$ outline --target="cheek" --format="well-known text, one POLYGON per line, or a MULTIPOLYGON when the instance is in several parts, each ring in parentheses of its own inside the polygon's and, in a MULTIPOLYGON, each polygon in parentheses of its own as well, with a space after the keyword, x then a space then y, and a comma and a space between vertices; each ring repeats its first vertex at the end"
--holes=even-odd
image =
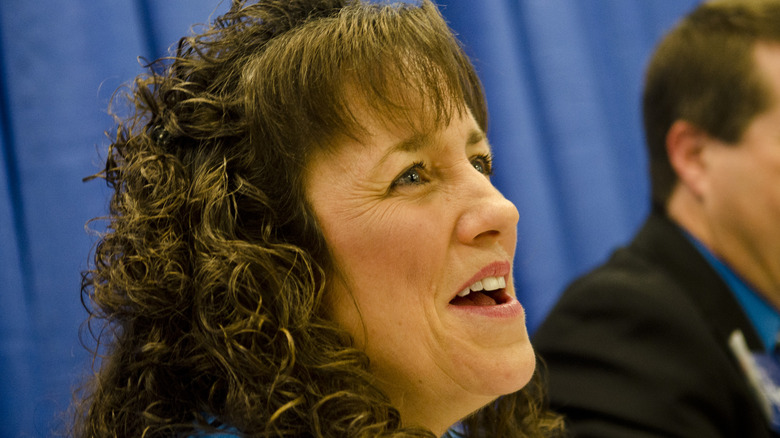
POLYGON ((331 307, 334 319, 356 337, 359 344, 363 344, 365 333, 371 338, 386 338, 399 331, 412 330, 411 325, 418 325, 428 318, 423 313, 431 307, 427 302, 432 300, 436 290, 436 273, 444 261, 440 251, 442 239, 435 239, 432 233, 441 228, 430 220, 409 215, 402 218, 385 215, 370 218, 363 217, 361 221, 345 221, 326 229, 325 236, 334 258, 338 275, 331 282, 331 307))
POLYGON ((360 289, 367 287, 374 289, 404 284, 408 287, 416 286, 420 287, 431 267, 437 264, 435 253, 437 245, 435 236, 436 228, 432 226, 430 218, 418 217, 414 214, 396 215, 385 214, 359 220, 345 221, 328 230, 326 240, 341 270, 354 286, 360 289))

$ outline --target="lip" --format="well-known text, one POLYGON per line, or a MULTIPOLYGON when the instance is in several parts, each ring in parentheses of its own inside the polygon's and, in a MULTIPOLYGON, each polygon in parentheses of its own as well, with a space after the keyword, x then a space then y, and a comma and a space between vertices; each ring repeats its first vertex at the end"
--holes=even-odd
MULTIPOLYGON (((512 281, 508 278, 511 272, 511 263, 504 261, 489 264, 483 268, 474 275, 457 290, 461 291, 475 282, 486 277, 504 277, 506 281, 507 286, 502 293, 506 301, 501 304, 490 306, 462 306, 449 305, 451 310, 467 315, 479 316, 491 318, 514 318, 524 314, 524 309, 513 293, 508 290, 512 281)), ((451 299, 453 299, 458 294, 456 293, 451 299)))
MULTIPOLYGON (((504 277, 506 281, 511 271, 511 264, 506 261, 501 261, 499 262, 495 262, 488 265, 483 268, 457 289, 450 299, 450 300, 454 299, 457 293, 472 285, 473 283, 486 277, 504 277)), ((511 283, 508 280, 507 285, 511 283)))
POLYGON ((457 312, 461 315, 465 315, 502 319, 519 317, 524 315, 524 308, 514 295, 506 293, 508 301, 501 304, 490 306, 464 306, 448 305, 452 311, 457 312))

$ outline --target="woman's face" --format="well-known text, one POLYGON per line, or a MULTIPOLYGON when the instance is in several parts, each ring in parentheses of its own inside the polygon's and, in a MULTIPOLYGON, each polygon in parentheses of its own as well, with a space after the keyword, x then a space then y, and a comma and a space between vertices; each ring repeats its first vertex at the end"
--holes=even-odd
POLYGON ((524 310, 515 298, 512 271, 518 213, 514 205, 496 190, 489 180, 491 150, 483 132, 468 111, 440 129, 420 134, 371 119, 361 120, 370 134, 364 141, 349 140, 337 145, 334 152, 323 152, 314 157, 307 173, 307 193, 334 259, 335 271, 329 281, 327 301, 331 317, 353 336, 358 346, 368 354, 378 386, 389 395, 394 406, 400 410, 404 423, 426 426, 437 432, 500 395, 516 391, 528 383, 536 363, 526 330, 524 310))

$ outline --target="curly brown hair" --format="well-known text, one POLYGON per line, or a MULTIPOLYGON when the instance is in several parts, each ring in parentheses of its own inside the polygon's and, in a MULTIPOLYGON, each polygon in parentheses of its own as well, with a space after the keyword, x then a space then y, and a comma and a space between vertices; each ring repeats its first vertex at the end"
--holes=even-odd
MULTIPOLYGON (((346 96, 357 89, 375 111, 402 119, 410 104, 392 90, 401 83, 418 92, 437 123, 447 123, 451 112, 469 108, 484 130, 487 110, 476 73, 435 6, 431 3, 391 5, 332 0, 272 0, 255 3, 234 0, 229 11, 196 36, 182 38, 174 56, 156 62, 114 101, 128 105, 124 118, 114 105, 118 126, 111 139, 104 170, 99 174, 113 190, 107 228, 94 250, 94 265, 82 275, 82 300, 90 315, 86 326, 95 340, 96 373, 79 393, 73 434, 86 437, 171 437, 215 432, 220 424, 228 424, 246 436, 303 437, 434 436, 430 431, 403 427, 399 413, 372 383, 367 356, 353 345, 348 335, 325 316, 321 305, 330 266, 328 249, 304 195, 302 177, 310 152, 332 145, 340 135, 358 135, 362 128, 346 96)), ((558 429, 559 419, 541 408, 542 389, 537 379, 523 391, 502 398, 464 421, 463 436, 541 436, 558 429)))

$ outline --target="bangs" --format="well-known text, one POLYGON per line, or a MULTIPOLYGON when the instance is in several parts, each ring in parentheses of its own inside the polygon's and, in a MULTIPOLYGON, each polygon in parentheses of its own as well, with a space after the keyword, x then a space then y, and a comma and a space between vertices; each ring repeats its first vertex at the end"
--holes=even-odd
POLYGON ((290 133, 274 135, 274 130, 294 128, 301 154, 312 144, 325 148, 334 139, 343 136, 359 139, 367 132, 360 122, 367 116, 395 125, 418 130, 445 125, 454 117, 469 108, 482 129, 486 130, 486 109, 483 92, 473 67, 441 15, 432 3, 425 1, 419 6, 404 4, 368 4, 355 2, 329 16, 312 19, 271 40, 249 69, 251 73, 246 83, 249 107, 259 112, 254 119, 265 121, 256 129, 269 131, 259 133, 262 138, 289 138, 290 133))

